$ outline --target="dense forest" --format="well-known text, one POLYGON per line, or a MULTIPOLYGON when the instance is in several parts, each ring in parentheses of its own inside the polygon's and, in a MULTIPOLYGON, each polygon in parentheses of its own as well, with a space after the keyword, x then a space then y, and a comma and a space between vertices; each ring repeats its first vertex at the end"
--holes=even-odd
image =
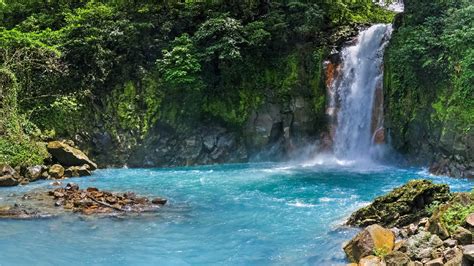
POLYGON ((1 160, 13 165, 41 163, 45 155, 37 141, 63 138, 72 139, 104 165, 158 165, 187 164, 245 160, 291 131, 292 143, 281 148, 287 150, 303 139, 318 139, 326 129, 326 88, 323 62, 363 27, 375 23, 395 23, 394 39, 387 52, 385 82, 387 123, 396 148, 401 152, 421 156, 419 161, 436 160, 431 154, 460 154, 459 164, 473 159, 466 153, 472 145, 473 100, 472 93, 473 75, 472 24, 473 5, 468 1, 406 1, 406 13, 397 15, 370 1, 268 1, 48 1, 44 0, 6 1, 0 4, 1 31, 0 40, 2 95, 0 150, 1 160), (205 159, 192 155, 179 158, 166 152, 149 152, 148 147, 180 153, 191 151, 195 135, 207 135, 220 129, 230 134, 227 149, 239 150, 239 156, 217 154, 205 159), (278 123, 271 121, 263 136, 257 132, 261 125, 251 125, 250 120, 257 120, 262 112, 273 118, 278 113, 278 123), (160 133, 175 136, 172 140, 164 140, 160 133), (439 148, 439 138, 444 139, 445 148, 439 148), (461 141, 465 147, 457 147, 451 148, 461 141), (213 127, 202 132, 202 125, 213 127))
POLYGON ((230 128, 241 128, 253 110, 268 101, 284 103, 294 95, 302 95, 311 100, 310 115, 314 115, 316 126, 323 127, 324 121, 325 91, 321 75, 323 59, 347 37, 356 34, 358 26, 379 22, 390 22, 394 15, 369 1, 342 1, 125 1, 4 1, 1 11, 2 23, 0 45, 2 57, 2 79, 13 84, 6 87, 9 108, 3 118, 0 150, 4 160, 14 165, 41 163, 43 154, 28 139, 36 140, 66 137, 71 138, 78 134, 86 138, 95 132, 108 132, 116 145, 135 146, 160 122, 179 132, 184 132, 198 124, 212 122, 230 128))

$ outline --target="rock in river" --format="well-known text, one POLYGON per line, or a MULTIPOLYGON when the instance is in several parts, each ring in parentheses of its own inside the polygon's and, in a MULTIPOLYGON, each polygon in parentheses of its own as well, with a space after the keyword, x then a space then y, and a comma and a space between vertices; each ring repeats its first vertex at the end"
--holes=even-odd
POLYGON ((442 185, 434 184, 430 181, 426 180, 414 180, 401 187, 395 189, 386 195, 376 198, 374 202, 368 206, 361 209, 352 214, 347 223, 350 225, 361 226, 365 226, 377 223, 387 227, 404 226, 416 221, 422 217, 428 216, 427 206, 434 202, 441 203, 448 201, 451 197, 448 185, 442 185))

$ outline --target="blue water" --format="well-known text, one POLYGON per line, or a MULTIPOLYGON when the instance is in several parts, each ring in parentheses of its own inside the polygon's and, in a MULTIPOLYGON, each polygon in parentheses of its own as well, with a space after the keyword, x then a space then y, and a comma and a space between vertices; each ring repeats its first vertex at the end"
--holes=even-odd
MULTIPOLYGON (((350 213, 382 194, 414 178, 429 178, 438 183, 449 183, 453 191, 467 191, 473 187, 474 181, 429 176, 420 169, 404 169, 372 165, 362 167, 319 164, 314 161, 310 164, 277 164, 273 163, 225 165, 167 169, 112 169, 96 171, 92 177, 68 180, 83 187, 90 186, 116 191, 133 191, 146 196, 163 196, 169 199, 169 203, 158 215, 126 219, 69 216, 60 218, 28 221, 0 220, 0 265, 233 265, 344 265, 346 260, 340 246, 356 233, 357 229, 341 226, 350 213)), ((49 187, 49 180, 22 187, 0 189, 0 206, 7 194, 25 192, 33 188, 49 187)))

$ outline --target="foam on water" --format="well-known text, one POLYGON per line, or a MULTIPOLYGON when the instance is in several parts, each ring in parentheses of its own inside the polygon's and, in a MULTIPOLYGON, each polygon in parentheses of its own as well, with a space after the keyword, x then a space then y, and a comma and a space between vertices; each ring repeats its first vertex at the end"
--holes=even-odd
MULTIPOLYGON (((115 191, 134 191, 143 196, 162 196, 169 199, 169 204, 155 217, 145 217, 129 219, 112 219, 82 218, 71 216, 53 219, 26 221, 0 220, 0 265, 158 265, 208 265, 212 264, 263 265, 271 264, 282 265, 342 265, 346 261, 341 247, 342 243, 354 235, 358 230, 341 226, 351 212, 368 203, 375 197, 413 178, 423 177, 450 184, 453 189, 466 191, 472 187, 472 181, 429 176, 420 173, 420 169, 399 169, 392 167, 374 168, 370 171, 354 171, 349 168, 287 164, 262 163, 166 169, 115 169, 99 170, 89 178, 71 179, 82 187, 92 186, 115 191)), ((49 181, 34 183, 30 186, 0 189, 0 198, 7 198, 10 193, 20 194, 32 188, 48 187, 49 181)))

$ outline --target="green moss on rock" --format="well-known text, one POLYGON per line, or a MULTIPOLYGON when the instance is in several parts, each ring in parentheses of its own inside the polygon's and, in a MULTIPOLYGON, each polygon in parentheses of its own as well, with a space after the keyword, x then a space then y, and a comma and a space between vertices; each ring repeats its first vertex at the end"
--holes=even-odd
POLYGON ((448 185, 439 184, 435 184, 428 180, 412 180, 405 185, 395 189, 386 195, 376 198, 372 204, 359 210, 352 214, 347 223, 350 225, 363 226, 374 224, 380 224, 387 227, 402 226, 412 223, 422 217, 428 216, 428 206, 434 202, 447 202, 451 197, 450 191, 448 185))

